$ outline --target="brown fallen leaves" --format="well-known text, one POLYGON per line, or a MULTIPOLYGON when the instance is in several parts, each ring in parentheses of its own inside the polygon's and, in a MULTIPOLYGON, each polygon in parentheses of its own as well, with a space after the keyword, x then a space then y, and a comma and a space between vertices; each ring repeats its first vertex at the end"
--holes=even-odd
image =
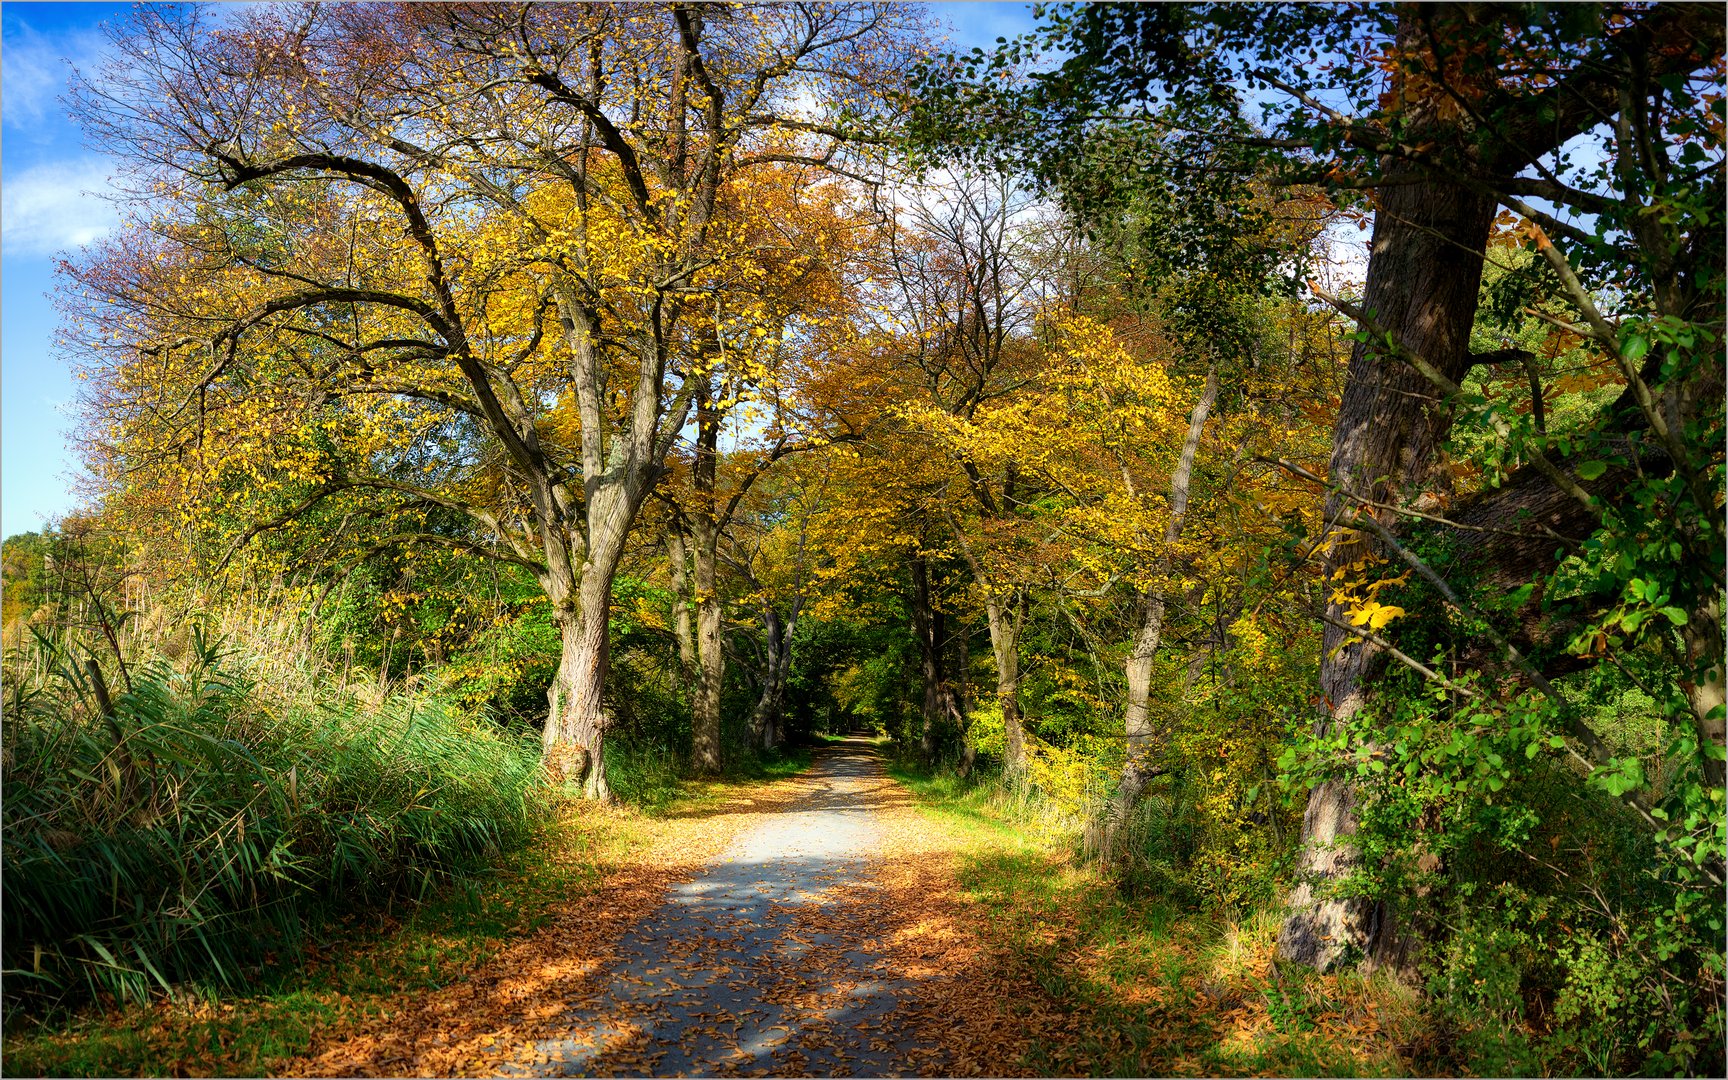
MULTIPOLYGON (((956 876, 964 840, 918 812, 905 788, 881 775, 866 796, 880 845, 860 875, 843 874, 809 901, 784 906, 788 940, 806 944, 797 959, 754 988, 797 1018, 797 1047, 780 1048, 793 1032, 766 1032, 770 1056, 715 1060, 709 1071, 719 1075, 805 1075, 814 1070, 873 1074, 888 1060, 894 1073, 918 1075, 1025 1075, 1028 1045, 1062 1039, 1074 1023, 1003 950, 989 948, 975 930, 977 911, 958 891, 956 876), (861 1018, 847 1008, 865 982, 891 983, 894 1006, 861 1018), (838 1068, 807 1058, 803 1050, 818 1051, 839 1063, 838 1068)), ((737 791, 721 805, 646 822, 648 841, 607 867, 600 888, 563 905, 541 931, 492 958, 467 980, 417 1001, 399 1002, 385 1017, 327 1039, 286 1069, 287 1075, 493 1075, 508 1063, 531 1063, 540 1040, 593 1038, 567 1028, 571 1007, 602 995, 620 939, 656 909, 674 884, 694 878, 737 837, 775 813, 794 810, 816 787, 802 776, 737 791)), ((654 1073, 660 1055, 627 1014, 613 1017, 595 1066, 604 1073, 654 1073)), ((675 960, 720 972, 725 964, 693 955, 675 960)), ((719 1010, 710 1036, 721 1036, 734 1018, 719 1010)), ((584 808, 579 812, 606 815, 621 811, 584 808)))
POLYGON ((646 821, 629 810, 578 804, 565 812, 582 816, 565 824, 575 840, 547 857, 593 859, 599 834, 624 831, 646 834, 644 841, 605 859, 600 887, 560 904, 546 924, 529 937, 502 950, 466 979, 420 999, 392 1001, 381 1016, 316 1039, 306 1056, 283 1065, 282 1076, 494 1076, 507 1056, 539 1039, 568 1034, 558 1028, 571 1003, 593 996, 606 976, 616 941, 662 902, 670 886, 694 877, 741 833, 805 795, 807 780, 796 777, 726 791, 717 804, 646 821))
POLYGON ((967 841, 958 831, 919 812, 911 794, 895 783, 879 802, 880 849, 864 885, 839 889, 828 904, 805 917, 822 922, 829 931, 879 955, 885 974, 913 982, 891 1020, 907 1041, 906 1071, 923 1075, 998 1076, 1029 1075, 1026 1053, 1035 1042, 1063 1041, 1074 1020, 1037 985, 1029 971, 980 933, 980 913, 959 889, 957 874, 967 841))
POLYGON ((1275 968, 1276 911, 1253 913, 1240 922, 1183 912, 1155 915, 1157 901, 1126 899, 1095 865, 1076 864, 1059 844, 1044 850, 976 831, 958 831, 942 812, 899 819, 893 857, 878 871, 877 883, 898 896, 900 934, 888 943, 907 970, 936 976, 920 986, 925 1041, 950 1048, 936 1070, 957 1075, 1400 1075, 1412 1072, 1411 1048, 1423 1028, 1416 996, 1383 980, 1275 968), (967 866, 965 889, 954 887, 962 863, 967 866))
MULTIPOLYGON (((897 1074, 926 1075, 1257 1075, 1404 1072, 1423 1031, 1415 1004, 1359 979, 1275 971, 1271 962, 1275 919, 1207 928, 1157 926, 1090 868, 1073 866, 1058 850, 1020 853, 981 877, 977 865, 1000 841, 919 806, 905 788, 874 769, 835 808, 867 818, 876 840, 868 858, 816 873, 792 895, 770 895, 766 911, 748 920, 720 913, 699 933, 677 940, 637 976, 618 969, 619 946, 666 900, 670 889, 716 863, 739 836, 789 812, 836 803, 834 788, 809 774, 769 783, 712 786, 709 795, 656 819, 619 809, 574 805, 535 854, 559 881, 577 882, 534 932, 523 928, 492 957, 443 969, 459 981, 435 990, 323 995, 326 1028, 311 1035, 309 1052, 287 1062, 230 1045, 249 1017, 271 1025, 271 1010, 295 1005, 161 1002, 143 1038, 165 1040, 152 1072, 199 1075, 269 1071, 289 1075, 494 1075, 510 1065, 546 1064, 548 1040, 588 1046, 596 1074, 663 1073, 667 1034, 652 1038, 654 1005, 625 1001, 606 1015, 604 1030, 572 1030, 573 1010, 593 1010, 620 979, 658 988, 670 971, 709 999, 698 1003, 686 1034, 715 1048, 701 1071, 718 1075, 897 1074), (739 946, 773 938, 767 963, 739 957, 739 946), (180 1050, 202 1026, 208 1042, 190 1056, 180 1050)), ((342 967, 368 964, 365 948, 342 967)))

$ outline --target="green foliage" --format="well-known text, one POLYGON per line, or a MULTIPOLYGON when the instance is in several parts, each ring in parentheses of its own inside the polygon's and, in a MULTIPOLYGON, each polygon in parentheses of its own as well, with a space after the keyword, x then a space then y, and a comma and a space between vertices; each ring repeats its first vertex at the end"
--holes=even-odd
POLYGON ((15 622, 32 614, 50 598, 55 589, 52 573, 53 553, 57 538, 49 531, 41 533, 24 533, 5 538, 0 550, 4 584, 3 609, 0 624, 9 627, 15 622))
MULTIPOLYGON (((980 913, 979 932, 1014 965, 1016 975, 1038 986, 1062 1014, 1058 1022, 1035 1024, 1025 1071, 1034 1075, 1154 1076, 1165 1075, 1405 1075, 1412 1067, 1387 1047, 1414 1042, 1423 1023, 1391 985, 1283 970, 1270 963, 1279 911, 1248 911, 1235 916, 1198 916, 1183 895, 1166 891, 1126 892, 1096 865, 1074 865, 1070 838, 1027 828, 1029 805, 1005 798, 998 784, 962 782, 951 774, 900 766, 894 774, 920 797, 925 812, 967 839, 961 852, 960 883, 980 913), (1365 1045, 1322 1028, 1315 1018, 1363 1014, 1369 1009, 1391 1039, 1365 1045)), ((1158 795, 1141 805, 1157 807, 1158 795)))
MULTIPOLYGON (((498 872, 462 878, 396 918, 380 912, 326 920, 311 931, 304 955, 281 954, 241 990, 224 992, 219 1008, 207 1008, 194 1001, 133 1003, 119 1008, 7 1018, 5 1050, 8 1074, 54 1076, 278 1075, 287 1060, 303 1054, 334 1032, 362 1026, 465 978, 507 946, 524 941, 546 926, 558 908, 601 887, 607 870, 643 840, 649 819, 622 815, 590 815, 569 804, 537 821, 531 842, 498 858, 498 872)), ((686 791, 683 805, 696 803, 708 793, 686 791)))
POLYGON ((547 707, 547 691, 556 676, 561 647, 558 632, 551 620, 550 605, 541 597, 523 596, 513 601, 493 624, 476 634, 471 644, 454 655, 436 671, 439 684, 465 705, 478 710, 509 726, 531 731, 544 723, 547 707))
POLYGON ((1129 895, 1151 895, 1197 909, 1242 912, 1275 902, 1286 887, 1300 822, 1297 806, 1279 794, 1277 761, 1287 746, 1291 729, 1311 724, 1310 689, 1314 676, 1314 642, 1306 632, 1287 635, 1254 619, 1241 619, 1230 629, 1230 647, 1212 658, 1212 662, 1190 674, 1187 663, 1169 660, 1154 674, 1154 685, 1191 684, 1183 698, 1158 704, 1158 722, 1168 732, 1164 776, 1153 781, 1120 827, 1117 880, 1129 895))
POLYGON ((537 748, 435 699, 401 693, 370 704, 351 695, 256 683, 245 674, 245 659, 200 644, 184 668, 156 660, 133 676, 133 689, 116 697, 112 717, 101 717, 83 677, 62 655, 51 658, 57 675, 40 685, 10 687, 5 728, 5 961, 9 994, 51 998, 100 991, 136 998, 187 980, 206 985, 237 985, 263 951, 295 942, 309 919, 427 893, 435 884, 483 867, 527 839, 542 806, 537 748))
MULTIPOLYGON (((920 547, 953 530, 1032 522, 1086 574, 1041 566, 1016 581, 1013 606, 1026 767, 1004 778, 1005 719, 968 571, 936 574, 942 666, 968 720, 936 733, 936 761, 978 770, 920 781, 978 821, 1010 822, 1014 844, 967 871, 993 916, 1040 909, 1020 941, 1045 984, 1092 1007, 1144 1051, 1154 1042, 1143 1015, 1044 941, 1047 924, 1080 899, 1088 948, 1130 922, 1145 944, 1167 919, 1270 911, 1288 884, 1302 795, 1335 780, 1354 793, 1356 869, 1338 891, 1368 900, 1419 943, 1446 1069, 1499 1072, 1704 1072, 1720 1066, 1728 832, 1720 746, 1724 540, 1722 68, 1719 21, 1694 6, 1509 5, 1485 19, 1472 6, 1109 4, 1040 6, 1033 35, 923 67, 905 135, 919 162, 981 161, 1053 194, 1073 227, 1039 302, 1093 314, 1176 375, 1209 367, 1223 385, 1215 421, 1202 449, 1188 537, 1164 550, 1152 714, 1157 775, 1119 821, 1107 809, 1124 761, 1122 663, 1141 599, 1058 508, 1069 495, 1009 472, 985 525, 954 515, 939 481, 895 511, 925 518, 920 547), (1390 182, 1484 201, 1494 220, 1467 354, 1448 346, 1431 400, 1338 416, 1336 328, 1310 313, 1278 323, 1266 298, 1291 287, 1323 222, 1390 182), (1325 496, 1260 482, 1269 449, 1243 430, 1322 431, 1336 420, 1335 467, 1364 426, 1390 422, 1409 470, 1372 503, 1395 535, 1379 553, 1402 575, 1376 584, 1365 707, 1317 733, 1316 669, 1322 524, 1304 515, 1325 496), (1045 846, 1075 856, 1089 827, 1115 836, 1106 890, 1077 887, 1045 846), (1287 528, 1288 560, 1245 523, 1249 508, 1287 528), (1447 587, 1390 561, 1399 542, 1447 587), (1407 434, 1445 429, 1444 453, 1407 434)), ((292 939, 308 915, 420 893, 522 841, 538 805, 533 739, 561 653, 550 606, 531 574, 484 561, 484 536, 436 497, 405 502, 336 545, 354 510, 406 485, 473 480, 493 447, 466 419, 430 425, 388 454, 337 449, 360 412, 322 402, 277 440, 330 476, 376 474, 390 484, 346 491, 255 537, 256 564, 278 579, 303 560, 330 594, 312 636, 344 671, 339 693, 287 693, 198 648, 188 665, 146 664, 106 717, 78 669, 41 637, 36 682, 12 684, 5 737, 7 977, 43 995, 102 989, 136 997, 186 977, 230 984, 264 943, 292 939), (352 666, 379 671, 377 701, 345 689, 352 666), (435 696, 385 695, 390 675, 436 685, 435 696), (402 527, 418 546, 372 544, 402 527)), ((924 735, 918 652, 898 573, 841 583, 854 617, 799 621, 786 702, 792 732, 879 731, 909 761, 924 735)), ((655 810, 677 799, 691 738, 688 696, 664 620, 673 596, 637 563, 613 580, 606 772, 624 800, 655 810)), ((186 555, 202 568, 223 544, 311 493, 237 456, 222 464, 186 555)), ((58 533, 8 539, 4 552, 9 643, 35 614, 71 639, 70 586, 47 573, 58 533)), ((798 761, 746 745, 752 679, 734 662, 722 690, 724 757, 733 773, 770 774, 798 761)), ((121 543, 87 559, 80 600, 119 660, 121 543)), ((1281 1039, 1311 1034, 1325 1010, 1275 971, 1248 994, 1281 1039)), ((256 191, 229 193, 234 250, 275 264, 294 255, 250 221, 256 191)), ((1370 312, 1356 333, 1358 370, 1419 362, 1370 312)), ((860 319, 870 397, 915 372, 860 319)), ((1000 357, 982 365, 966 411, 1018 405, 1000 357)), ((1330 1068, 1343 1059, 1208 1054, 1215 1071, 1330 1068)), ((966 334, 926 331, 913 348, 947 372, 966 334)), ((246 379, 306 365, 269 345, 248 360, 246 379)), ((1320 438, 1277 465, 1319 482, 1320 438)), ((971 317, 1011 355, 1037 340, 971 317)), ((181 507, 145 493, 133 531, 181 507)), ((1131 487, 1133 469, 1114 438, 1100 448, 1131 487)))
POLYGON ((1119 827, 1120 854, 1114 870, 1116 883, 1126 898, 1142 898, 1196 911, 1206 904, 1208 891, 1194 873, 1206 840, 1206 829, 1194 789, 1180 773, 1142 797, 1119 827))
MULTIPOLYGON (((1666 728, 1659 716, 1617 709, 1648 707, 1648 700, 1607 679, 1571 686, 1564 697, 1585 703, 1618 754, 1586 777, 1564 750, 1555 703, 1530 690, 1497 701, 1414 682, 1333 732, 1288 753, 1283 761, 1308 783, 1327 777, 1350 777, 1360 793, 1358 845, 1365 869, 1342 890, 1388 903, 1402 923, 1435 936, 1424 966, 1439 1009, 1461 1028, 1489 1033, 1467 1044, 1481 1049, 1548 1016, 1551 1035, 1526 1041, 1527 1060, 1497 1066, 1597 1073, 1703 1071, 1720 1047, 1723 918, 1718 890, 1704 888, 1690 847, 1647 827, 1624 797, 1650 791, 1640 762, 1666 728)), ((1649 808, 1664 819, 1675 815, 1696 783, 1680 775, 1649 808)), ((1494 1069, 1465 1049, 1459 1060, 1494 1069)), ((1455 687, 1483 689, 1481 682, 1467 676, 1455 687)))
POLYGON ((616 797, 626 804, 652 811, 669 805, 681 791, 681 764, 677 755, 665 746, 645 739, 632 732, 624 731, 616 738, 608 740, 605 749, 608 781, 616 797))
POLYGON ((790 687, 804 708, 821 715, 822 725, 816 730, 839 731, 853 727, 888 735, 901 747, 916 745, 921 729, 919 710, 912 696, 917 692, 914 642, 899 626, 887 634, 843 626, 817 632, 818 636, 807 650, 801 640, 794 647, 795 664, 823 646, 832 651, 815 671, 802 672, 790 687))

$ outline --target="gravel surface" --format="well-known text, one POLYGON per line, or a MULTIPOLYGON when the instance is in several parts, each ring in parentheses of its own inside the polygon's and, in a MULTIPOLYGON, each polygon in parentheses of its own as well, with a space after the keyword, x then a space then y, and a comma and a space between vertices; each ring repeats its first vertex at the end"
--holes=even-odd
POLYGON ((570 1014, 568 1035, 537 1041, 528 1059, 536 1064, 514 1075, 760 1075, 789 1072, 823 1075, 891 1075, 916 1070, 906 1055, 915 1048, 891 1015, 913 985, 894 974, 855 921, 825 920, 823 903, 844 889, 851 905, 869 887, 869 860, 881 841, 880 809, 892 785, 869 743, 857 738, 819 751, 807 778, 811 793, 742 836, 696 879, 674 887, 666 902, 620 943, 603 995, 570 1014))

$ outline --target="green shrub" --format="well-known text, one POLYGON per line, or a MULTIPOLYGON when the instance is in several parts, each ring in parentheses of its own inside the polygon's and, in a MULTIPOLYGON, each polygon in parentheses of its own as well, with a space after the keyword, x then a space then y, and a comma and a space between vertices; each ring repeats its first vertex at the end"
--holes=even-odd
POLYGON ((1192 870, 1204 839, 1204 829, 1192 791, 1175 776, 1140 799, 1121 823, 1112 870, 1118 885, 1129 895, 1156 897, 1183 907, 1199 907, 1203 901, 1203 890, 1197 886, 1192 870))
POLYGON ((1553 704, 1528 690, 1497 700, 1394 690, 1387 679, 1380 703, 1319 743, 1309 760, 1318 775, 1347 775, 1358 785, 1360 829, 1353 839, 1365 867, 1351 889, 1388 903, 1395 919, 1429 941, 1421 965, 1437 1011, 1457 1034, 1440 1066, 1482 1073, 1715 1074, 1721 1063, 1724 971, 1720 890, 1704 875, 1722 862, 1716 836, 1655 829, 1644 818, 1680 822, 1698 775, 1686 754, 1661 752, 1663 729, 1624 692, 1580 697, 1611 746, 1626 754, 1654 748, 1661 769, 1645 769, 1629 755, 1639 777, 1659 771, 1663 786, 1645 785, 1644 815, 1626 797, 1625 771, 1604 766, 1585 776, 1552 734, 1553 704))
POLYGON ((679 794, 682 771, 680 756, 669 746, 645 737, 626 728, 608 737, 605 744, 606 774, 609 787, 621 802, 651 811, 667 805, 679 794))
POLYGON ((502 850, 526 842, 542 805, 537 746, 434 700, 397 694, 370 705, 354 694, 317 689, 315 683, 275 689, 247 678, 242 661, 199 646, 184 669, 159 660, 142 668, 105 718, 77 669, 61 664, 57 678, 11 689, 4 731, 4 963, 11 1002, 104 991, 132 999, 184 981, 232 985, 268 949, 292 944, 309 918, 422 894, 435 883, 487 864, 502 850))

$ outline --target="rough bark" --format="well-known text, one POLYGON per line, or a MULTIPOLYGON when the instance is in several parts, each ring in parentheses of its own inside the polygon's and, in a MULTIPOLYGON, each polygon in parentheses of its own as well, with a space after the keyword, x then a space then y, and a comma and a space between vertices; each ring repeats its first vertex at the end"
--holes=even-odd
MULTIPOLYGON (((640 363, 628 423, 614 426, 601 422, 605 367, 594 345, 598 316, 582 302, 576 286, 566 282, 557 299, 582 423, 580 448, 585 501, 580 507, 562 485, 546 481, 538 488, 535 510, 549 564, 542 578, 564 641, 560 670, 549 693, 549 711, 542 749, 551 775, 573 781, 580 766, 585 796, 604 800, 611 798, 604 774, 604 734, 609 721, 603 701, 609 662, 608 626, 612 585, 623 554, 626 535, 649 495, 671 442, 666 433, 681 427, 689 401, 683 394, 668 413, 660 400, 668 361, 664 353, 640 363)), ((537 436, 529 424, 526 440, 538 452, 537 436)))
MULTIPOLYGON (((1458 184, 1416 179, 1380 189, 1363 307, 1409 351, 1422 356, 1456 382, 1471 363, 1469 343, 1494 200, 1458 184)), ((1432 508, 1450 485, 1436 466, 1452 418, 1422 375, 1371 340, 1354 346, 1335 430, 1329 480, 1333 485, 1385 504, 1432 508)), ((1354 792, 1341 781, 1316 786, 1305 810, 1299 883, 1277 941, 1280 957, 1326 970, 1357 956, 1373 956, 1377 945, 1392 946, 1396 935, 1383 934, 1384 912, 1360 899, 1328 896, 1328 889, 1351 871, 1354 857, 1344 840, 1356 827, 1354 792)), ((1365 704, 1370 686, 1388 659, 1369 642, 1344 646, 1345 634, 1329 623, 1324 630, 1320 682, 1328 714, 1319 722, 1322 731, 1349 721, 1365 704)), ((1342 534, 1329 546, 1323 568, 1327 575, 1369 554, 1372 545, 1360 534, 1342 534)), ((1335 492, 1326 503, 1328 521, 1356 508, 1353 501, 1335 492)), ((1342 605, 1331 605, 1328 615, 1342 622, 1342 605)))
POLYGON ((801 600, 795 600, 783 624, 779 613, 772 603, 764 603, 762 609, 764 632, 764 667, 762 691, 748 723, 753 744, 764 750, 771 750, 784 740, 783 721, 786 682, 790 672, 792 643, 801 605, 801 600))
POLYGON ((718 592, 718 547, 722 525, 717 497, 718 441, 723 414, 707 384, 699 387, 696 400, 696 441, 691 473, 694 505, 688 515, 680 515, 685 523, 693 572, 695 623, 696 682, 692 696, 692 767, 698 774, 715 775, 722 769, 721 693, 725 674, 722 628, 723 609, 718 592))
POLYGON ((675 517, 665 534, 671 583, 673 588, 673 632, 677 653, 679 677, 685 693, 693 699, 698 681, 693 611, 690 587, 689 558, 681 524, 675 517))
POLYGON ((604 699, 609 662, 609 614, 612 585, 623 551, 625 534, 646 496, 646 483, 640 481, 604 491, 588 506, 589 552, 576 581, 573 575, 553 575, 545 582, 561 637, 560 667, 548 692, 549 712, 543 735, 543 753, 548 772, 555 781, 581 782, 584 797, 606 801, 611 798, 604 771, 604 739, 609 720, 604 699))
POLYGON ((996 671, 996 698, 1002 712, 1005 742, 1004 767, 1010 775, 1024 773, 1026 762, 1026 741, 1019 694, 1021 676, 1019 646, 1025 616, 1025 600, 1023 591, 1017 590, 1006 597, 992 597, 986 600, 985 607, 996 671))
MULTIPOLYGON (((1450 147, 1458 155, 1442 170, 1388 158, 1378 187, 1375 230, 1363 304, 1366 316, 1391 336, 1403 353, 1423 358, 1445 379, 1458 383, 1471 363, 1466 340, 1475 312, 1488 224, 1497 203, 1496 186, 1577 133, 1617 116, 1624 168, 1637 158, 1627 145, 1628 79, 1644 65, 1669 71, 1690 71, 1721 51, 1721 15, 1693 5, 1661 5, 1613 35, 1597 58, 1503 112, 1514 116, 1492 141, 1479 138, 1466 114, 1477 94, 1505 96, 1505 87, 1461 75, 1438 95, 1431 75, 1397 74, 1389 104, 1399 115, 1401 145, 1419 160, 1426 147, 1450 147)), ((1391 507, 1437 508, 1450 495, 1437 451, 1451 421, 1432 382, 1384 354, 1389 350, 1372 336, 1353 350, 1333 443, 1330 483, 1391 507)), ((1340 841, 1356 828, 1354 792, 1336 781, 1312 792, 1304 819, 1301 883, 1279 937, 1280 956, 1326 969, 1354 955, 1403 970, 1413 957, 1411 935, 1397 925, 1388 907, 1325 895, 1326 887, 1351 870, 1353 857, 1340 841)), ((1387 658, 1369 642, 1340 648, 1346 634, 1330 623, 1324 631, 1321 685, 1328 712, 1320 727, 1346 722, 1363 707, 1387 658)), ((1406 5, 1400 9, 1398 50, 1422 57, 1428 43, 1445 38, 1448 25, 1475 23, 1483 11, 1471 5, 1406 5)), ((1518 543, 1479 534, 1469 543, 1487 574, 1526 580, 1552 563, 1553 540, 1518 543)), ((1528 483, 1509 497, 1527 499, 1532 519, 1577 514, 1528 483)), ((1369 553, 1362 535, 1343 534, 1326 554, 1327 573, 1369 553)), ((1499 512, 1518 507, 1496 495, 1472 509, 1498 528, 1517 524, 1499 512)), ((1698 649, 1719 655, 1720 637, 1710 641, 1710 619, 1703 619, 1698 649)), ((1326 508, 1332 520, 1354 500, 1335 492, 1326 508)), ((1393 512, 1370 510, 1392 526, 1393 512)), ((1554 628, 1526 627, 1532 638, 1554 628)))
POLYGON ((922 722, 920 753, 926 763, 933 763, 939 752, 943 729, 947 728, 964 737, 965 718, 948 678, 945 657, 947 638, 946 615, 933 600, 928 561, 919 555, 909 560, 913 586, 911 616, 919 650, 922 687, 922 722))

